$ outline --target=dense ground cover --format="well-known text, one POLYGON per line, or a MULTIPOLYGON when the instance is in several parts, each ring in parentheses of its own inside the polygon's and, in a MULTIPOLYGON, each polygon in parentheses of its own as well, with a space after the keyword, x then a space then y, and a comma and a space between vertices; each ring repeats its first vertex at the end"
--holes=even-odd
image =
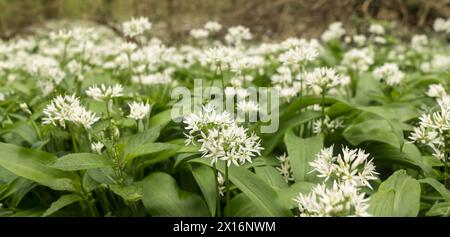
POLYGON ((320 39, 290 38, 280 42, 253 42, 250 29, 240 26, 223 29, 218 22, 207 22, 204 27, 192 30, 185 44, 177 46, 166 45, 151 34, 151 23, 144 17, 126 22, 115 32, 99 26, 46 30, 0 43, 0 216, 449 216, 450 212, 448 157, 450 116, 450 98, 448 94, 450 56, 446 36, 450 31, 450 21, 439 19, 435 21, 433 35, 414 35, 400 39, 392 26, 368 22, 366 30, 350 36, 339 22, 331 24, 320 39), (222 40, 218 32, 227 32, 222 40))

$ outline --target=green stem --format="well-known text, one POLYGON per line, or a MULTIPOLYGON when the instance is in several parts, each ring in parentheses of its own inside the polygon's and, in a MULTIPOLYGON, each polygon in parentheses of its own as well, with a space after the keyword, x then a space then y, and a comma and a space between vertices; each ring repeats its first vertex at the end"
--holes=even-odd
POLYGON ((71 135, 72 145, 75 152, 76 154, 78 151, 78 147, 75 139, 75 135, 73 131, 72 127, 69 123, 68 127, 70 135, 71 135))
POLYGON ((321 131, 322 133, 324 132, 324 128, 325 112, 325 89, 323 86, 322 91, 321 108, 321 131))
POLYGON ((216 188, 216 217, 220 217, 221 215, 220 195, 219 189, 218 176, 216 164, 215 162, 213 166, 214 172, 216 188))
POLYGON ((229 168, 228 170, 228 165, 226 165, 225 168, 225 177, 226 193, 226 203, 225 214, 228 215, 228 206, 230 202, 230 185, 228 172, 229 168))

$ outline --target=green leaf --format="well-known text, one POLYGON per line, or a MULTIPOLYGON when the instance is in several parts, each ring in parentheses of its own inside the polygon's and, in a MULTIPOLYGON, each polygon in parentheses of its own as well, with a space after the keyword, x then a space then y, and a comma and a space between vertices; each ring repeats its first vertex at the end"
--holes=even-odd
POLYGON ((121 143, 126 145, 126 151, 125 151, 127 154, 131 152, 135 148, 143 145, 149 143, 156 141, 160 134, 160 129, 159 127, 155 127, 133 135, 125 137, 120 140, 120 144, 121 143))
POLYGON ((435 203, 431 208, 426 214, 426 216, 438 216, 449 217, 450 215, 450 202, 448 201, 446 202, 435 203))
POLYGON ((292 128, 308 122, 318 118, 322 115, 318 112, 307 111, 300 114, 292 117, 286 120, 280 120, 280 127, 275 134, 261 134, 262 143, 264 147, 263 155, 266 156, 270 154, 280 142, 287 131, 292 128))
POLYGON ((371 141, 376 141, 386 143, 391 145, 395 147, 400 147, 399 141, 396 135, 391 131, 390 126, 388 121, 379 119, 381 120, 368 120, 348 126, 342 133, 343 137, 352 145, 356 146, 364 142, 371 141))
POLYGON ((431 167, 423 162, 421 154, 417 147, 413 144, 407 142, 401 152, 397 147, 386 144, 380 143, 373 143, 364 148, 365 150, 371 154, 375 159, 378 164, 384 164, 390 167, 392 164, 396 164, 401 165, 405 167, 417 169, 422 169, 426 174, 432 171, 431 167))
POLYGON ((78 191, 76 187, 79 187, 79 182, 75 174, 48 167, 47 165, 50 161, 54 161, 57 159, 52 154, 37 150, 25 148, 9 144, 0 143, 0 166, 1 166, 18 176, 23 177, 56 190, 78 191))
POLYGON ((141 200, 143 195, 143 187, 141 182, 135 182, 135 183, 128 185, 110 185, 111 190, 116 194, 120 196, 125 200, 127 201, 134 202, 141 200))
MULTIPOLYGON (((281 217, 282 216, 292 216, 291 212, 283 207, 278 201, 278 196, 274 189, 263 180, 255 174, 244 168, 233 165, 229 167, 229 177, 231 182, 235 185, 254 203, 261 208, 264 214, 263 216, 281 217)), ((206 165, 211 166, 210 162, 207 159, 198 158, 190 161, 190 162, 201 163, 206 165)), ((217 164, 217 168, 221 173, 225 174, 225 164, 221 162, 217 164)))
POLYGON ((54 163, 50 165, 50 167, 61 170, 68 171, 74 171, 90 169, 110 167, 112 165, 111 161, 107 158, 103 156, 97 154, 91 153, 74 153, 58 158, 54 163))
POLYGON ((42 216, 45 217, 51 215, 61 209, 69 205, 78 201, 82 200, 82 198, 78 195, 68 194, 70 195, 64 195, 60 197, 57 201, 53 202, 49 208, 45 212, 42 216))
POLYGON ((279 195, 280 202, 285 208, 290 209, 297 207, 297 203, 293 200, 301 193, 305 194, 309 193, 315 184, 313 183, 300 181, 293 184, 288 188, 279 190, 277 191, 279 195))
POLYGON ((171 216, 176 217, 181 217, 210 216, 207 205, 199 195, 181 190, 178 186, 175 179, 166 173, 155 172, 147 176, 143 181, 143 203, 148 213, 153 216, 163 216, 167 217, 171 216))
POLYGON ((168 109, 168 110, 163 111, 153 116, 149 119, 149 127, 152 128, 157 128, 161 129, 165 127, 171 120, 172 122, 172 117, 171 112, 172 114, 172 109, 168 109))
POLYGON ((285 143, 287 148, 288 156, 289 161, 290 161, 295 181, 313 181, 316 179, 316 175, 311 173, 312 167, 308 164, 315 159, 316 155, 323 147, 323 141, 322 137, 318 136, 313 137, 304 139, 305 138, 297 137, 292 131, 288 131, 285 136, 285 143))
POLYGON ((32 126, 27 123, 23 121, 18 121, 9 127, 5 129, 3 129, 0 133, 0 135, 8 133, 13 133, 18 135, 19 136, 29 144, 31 145, 36 143, 38 142, 38 138, 35 130, 32 126))
POLYGON ((152 154, 160 152, 174 149, 179 148, 179 146, 174 144, 162 143, 149 143, 135 147, 132 149, 125 149, 127 153, 126 154, 125 163, 129 163, 132 159, 146 155, 152 154))
POLYGON ((427 184, 434 188, 445 200, 450 202, 450 190, 449 190, 441 183, 435 179, 431 178, 427 178, 419 180, 420 183, 427 184))
POLYGON ((260 177, 268 184, 274 188, 287 188, 289 184, 287 184, 282 176, 276 168, 269 166, 263 166, 259 167, 254 167, 255 173, 260 177))
POLYGON ((421 189, 418 181, 408 176, 404 170, 399 170, 392 175, 385 181, 380 186, 377 192, 370 197, 370 207, 368 212, 374 216, 397 217, 414 217, 418 215, 420 207, 420 195, 421 189))
POLYGON ((200 165, 192 167, 192 174, 198 185, 208 206, 211 216, 215 216, 216 212, 217 203, 216 194, 216 184, 214 172, 212 168, 203 165, 200 165))
POLYGON ((239 193, 241 194, 236 195, 230 202, 229 206, 227 207, 229 215, 229 216, 238 217, 259 217, 264 216, 266 215, 265 211, 258 206, 249 198, 243 193, 239 193))

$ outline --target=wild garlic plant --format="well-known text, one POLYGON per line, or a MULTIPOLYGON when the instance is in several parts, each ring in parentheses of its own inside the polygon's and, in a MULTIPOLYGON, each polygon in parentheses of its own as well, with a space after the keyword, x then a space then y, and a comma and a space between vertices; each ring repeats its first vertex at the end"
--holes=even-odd
POLYGON ((313 168, 311 172, 317 173, 317 177, 323 178, 324 182, 313 187, 312 191, 308 194, 300 193, 296 199, 299 207, 300 216, 367 216, 371 215, 367 211, 369 207, 368 200, 365 193, 361 192, 361 187, 367 187, 371 189, 370 181, 378 179, 373 162, 369 157, 371 155, 360 149, 350 149, 347 147, 343 147, 341 152, 336 157, 334 154, 334 146, 322 149, 316 156, 316 159, 308 164, 313 168))
POLYGON ((449 174, 450 173, 449 166, 449 140, 450 118, 450 98, 445 89, 441 84, 431 84, 427 92, 427 95, 436 99, 438 107, 429 113, 422 114, 419 118, 419 124, 410 135, 409 138, 411 141, 428 148, 432 152, 432 156, 444 163, 444 175, 443 177, 445 186, 450 187, 449 174))
MULTIPOLYGON (((227 111, 221 112, 217 112, 215 106, 207 103, 198 114, 192 114, 186 117, 184 123, 186 123, 186 144, 200 144, 199 152, 201 153, 203 158, 209 159, 214 168, 214 172, 216 176, 215 181, 219 180, 216 165, 219 161, 225 161, 225 183, 226 205, 228 205, 230 200, 230 193, 229 168, 231 164, 237 166, 252 162, 252 158, 261 154, 262 148, 260 144, 260 139, 254 134, 248 134, 247 129, 237 124, 227 111)), ((216 182, 217 198, 219 200, 219 184, 216 182)))

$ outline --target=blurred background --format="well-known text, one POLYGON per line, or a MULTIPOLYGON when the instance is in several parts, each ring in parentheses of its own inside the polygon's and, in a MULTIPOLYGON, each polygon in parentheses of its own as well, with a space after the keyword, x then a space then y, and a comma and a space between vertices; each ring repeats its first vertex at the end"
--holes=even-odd
POLYGON ((56 20, 79 20, 83 22, 95 22, 109 26, 113 26, 134 16, 147 16, 154 24, 153 30, 158 37, 174 42, 186 36, 191 28, 199 27, 209 20, 217 20, 226 27, 239 24, 250 27, 256 38, 267 38, 276 39, 291 36, 319 36, 330 22, 341 21, 346 25, 357 25, 361 21, 378 21, 393 22, 402 29, 406 31, 421 31, 431 24, 436 17, 450 18, 450 0, 0 0, 0 38, 7 39, 19 34, 30 32, 34 26, 42 26, 44 22, 56 20))

